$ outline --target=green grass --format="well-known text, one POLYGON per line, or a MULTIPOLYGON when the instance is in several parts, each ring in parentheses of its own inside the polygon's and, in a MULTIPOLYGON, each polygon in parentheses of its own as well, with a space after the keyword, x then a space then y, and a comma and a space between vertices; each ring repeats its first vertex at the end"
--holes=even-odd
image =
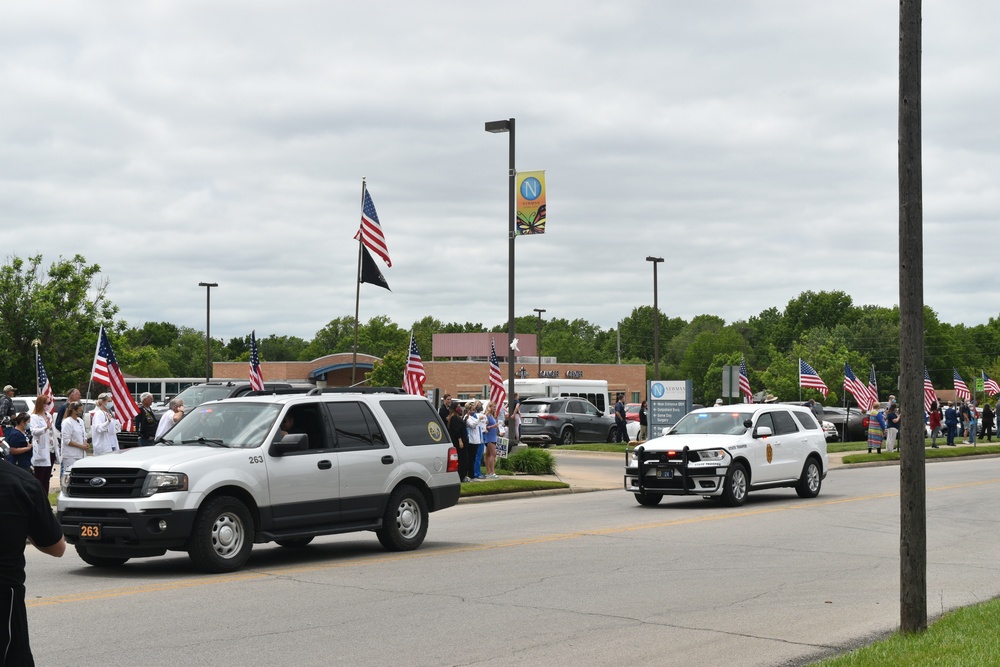
POLYGON ((1000 598, 983 603, 949 612, 928 627, 926 632, 914 635, 895 634, 884 641, 812 664, 818 667, 936 667, 996 665, 1000 654, 1000 635, 995 631, 1000 623, 1000 598))
POLYGON ((605 452, 612 452, 624 454, 627 445, 620 443, 590 443, 586 444, 578 444, 557 446, 550 448, 556 450, 573 450, 582 451, 605 452))
POLYGON ((568 484, 556 481, 518 479, 514 477, 503 477, 499 479, 465 483, 461 484, 461 496, 466 497, 521 492, 569 488, 568 484))
MULTIPOLYGON (((949 447, 942 444, 938 449, 933 449, 928 446, 925 450, 925 459, 938 459, 953 458, 965 456, 977 456, 993 454, 1000 454, 1000 444, 973 447, 969 446, 961 446, 949 447)), ((845 464, 863 463, 877 461, 894 461, 899 460, 899 452, 888 453, 884 449, 881 454, 874 453, 868 454, 866 445, 863 453, 849 455, 842 458, 845 464)))

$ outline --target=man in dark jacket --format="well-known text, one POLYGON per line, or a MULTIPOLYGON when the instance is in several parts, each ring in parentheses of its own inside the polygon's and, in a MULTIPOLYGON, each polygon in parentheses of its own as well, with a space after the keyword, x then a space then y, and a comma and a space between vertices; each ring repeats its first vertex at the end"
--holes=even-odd
POLYGON ((4 665, 34 665, 30 648, 24 584, 26 576, 24 552, 28 541, 44 553, 57 557, 62 557, 66 546, 60 526, 53 513, 46 494, 33 475, 13 465, 2 464, 0 468, 0 521, 3 529, 0 533, 0 646, 4 651, 4 665))
POLYGON ((958 413, 950 402, 947 402, 944 417, 946 429, 946 444, 949 446, 955 446, 955 439, 959 417, 958 413))

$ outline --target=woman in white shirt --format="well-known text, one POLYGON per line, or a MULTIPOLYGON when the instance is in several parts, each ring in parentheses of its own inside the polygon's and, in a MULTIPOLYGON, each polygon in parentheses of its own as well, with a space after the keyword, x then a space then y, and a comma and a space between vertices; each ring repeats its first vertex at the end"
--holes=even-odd
POLYGON ((62 447, 61 452, 61 471, 64 473, 70 470, 75 462, 83 458, 86 454, 88 447, 86 439, 84 422, 81 417, 82 407, 80 402, 69 403, 66 409, 61 426, 62 447))
POLYGON ((111 397, 110 393, 103 393, 98 396, 97 405, 92 418, 92 441, 95 456, 110 453, 118 450, 117 433, 121 430, 118 422, 111 414, 107 404, 111 397))
POLYGON ((30 417, 29 426, 32 436, 32 455, 31 462, 34 474, 47 495, 49 493, 53 462, 58 461, 52 415, 49 411, 52 401, 51 396, 41 395, 36 398, 34 407, 30 417))

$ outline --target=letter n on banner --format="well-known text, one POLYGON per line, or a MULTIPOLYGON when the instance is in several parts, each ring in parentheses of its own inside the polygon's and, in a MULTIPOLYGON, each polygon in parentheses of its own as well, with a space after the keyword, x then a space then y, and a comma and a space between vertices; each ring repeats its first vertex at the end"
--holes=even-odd
POLYGON ((545 172, 541 171, 519 172, 516 177, 517 192, 516 229, 516 235, 539 234, 545 233, 546 215, 546 201, 545 172))

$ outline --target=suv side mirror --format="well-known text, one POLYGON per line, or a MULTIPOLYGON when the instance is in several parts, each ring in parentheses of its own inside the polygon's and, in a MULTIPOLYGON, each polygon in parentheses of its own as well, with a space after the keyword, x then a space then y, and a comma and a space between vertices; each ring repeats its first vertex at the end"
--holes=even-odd
POLYGON ((280 457, 286 454, 291 453, 309 450, 309 439, 307 434, 301 433, 290 434, 276 439, 271 443, 268 451, 269 455, 275 457, 280 457))
POLYGON ((758 426, 754 433, 754 437, 757 438, 767 437, 772 435, 772 428, 765 426, 758 426))

